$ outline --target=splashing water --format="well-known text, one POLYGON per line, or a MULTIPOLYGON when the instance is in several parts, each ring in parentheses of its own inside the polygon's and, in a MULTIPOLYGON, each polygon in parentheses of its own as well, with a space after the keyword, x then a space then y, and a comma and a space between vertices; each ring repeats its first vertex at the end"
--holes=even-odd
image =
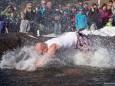
POLYGON ((113 53, 112 55, 112 51, 109 51, 105 48, 99 48, 95 51, 94 51, 92 56, 89 56, 89 54, 84 55, 82 52, 79 52, 76 54, 75 55, 73 58, 74 59, 74 63, 77 65, 85 65, 95 67, 111 68, 115 68, 115 60, 114 56, 115 56, 113 53))
POLYGON ((29 71, 32 70, 30 71, 35 70, 35 64, 37 60, 40 56, 38 56, 34 50, 34 47, 32 46, 25 46, 19 49, 16 49, 13 51, 6 52, 6 54, 4 54, 0 63, 0 67, 3 69, 4 68, 10 68, 10 69, 14 68, 18 70, 25 70, 29 71))
MULTIPOLYGON (((115 61, 114 54, 106 49, 104 48, 98 48, 98 49, 94 51, 92 56, 88 55, 89 54, 84 54, 81 52, 75 49, 68 49, 68 50, 64 52, 60 52, 59 54, 55 56, 57 58, 52 58, 49 63, 55 63, 55 61, 59 62, 59 64, 64 66, 65 65, 69 65, 68 62, 72 62, 76 65, 82 65, 96 67, 114 68, 115 68, 115 61)), ((6 52, 3 56, 1 61, 0 63, 0 67, 1 69, 6 68, 11 69, 15 68, 15 69, 19 70, 34 71, 36 69, 35 66, 36 62, 43 56, 38 55, 34 50, 34 47, 32 46, 25 46, 19 49, 16 49, 13 51, 6 52)))

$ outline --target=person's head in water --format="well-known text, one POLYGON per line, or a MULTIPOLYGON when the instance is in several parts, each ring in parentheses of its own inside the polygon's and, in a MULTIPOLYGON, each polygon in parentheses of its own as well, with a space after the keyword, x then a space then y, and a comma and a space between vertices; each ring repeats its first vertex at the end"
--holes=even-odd
POLYGON ((46 43, 38 43, 35 47, 35 51, 37 51, 37 53, 42 54, 46 53, 48 49, 48 47, 46 43))

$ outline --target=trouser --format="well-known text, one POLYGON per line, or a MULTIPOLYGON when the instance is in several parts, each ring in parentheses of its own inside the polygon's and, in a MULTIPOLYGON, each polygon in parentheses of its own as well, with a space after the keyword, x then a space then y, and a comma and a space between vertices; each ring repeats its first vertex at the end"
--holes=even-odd
POLYGON ((25 33, 30 31, 30 21, 28 20, 21 20, 20 29, 19 33, 20 32, 21 32, 25 33))
POLYGON ((113 16, 112 19, 112 25, 115 26, 115 16, 113 16))
POLYGON ((105 25, 106 27, 106 22, 98 22, 98 29, 100 29, 104 27, 105 25))
POLYGON ((97 26, 95 22, 92 22, 90 26, 90 30, 97 30, 97 26))
POLYGON ((61 34, 61 23, 54 23, 54 34, 61 34))

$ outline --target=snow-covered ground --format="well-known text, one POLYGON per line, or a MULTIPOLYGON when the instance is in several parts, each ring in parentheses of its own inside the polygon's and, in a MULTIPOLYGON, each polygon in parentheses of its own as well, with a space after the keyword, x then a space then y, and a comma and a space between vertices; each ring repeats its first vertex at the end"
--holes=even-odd
POLYGON ((82 31, 83 33, 87 35, 90 34, 95 35, 108 36, 115 36, 115 27, 104 27, 104 28, 97 30, 93 30, 89 31, 91 30, 86 30, 82 31))
MULTIPOLYGON (((87 35, 91 34, 90 35, 101 35, 101 36, 115 36, 115 27, 104 27, 104 28, 98 30, 83 30, 82 32, 87 35)), ((55 34, 42 35, 46 37, 57 37, 58 35, 55 35, 55 34)), ((66 32, 65 32, 66 33, 66 32)), ((60 35, 59 36, 60 36, 60 35)))

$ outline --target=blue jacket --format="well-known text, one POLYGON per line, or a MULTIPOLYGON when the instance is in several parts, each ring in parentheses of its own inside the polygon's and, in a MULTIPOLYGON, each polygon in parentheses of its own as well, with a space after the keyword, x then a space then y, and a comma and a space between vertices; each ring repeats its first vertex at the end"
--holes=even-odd
POLYGON ((40 6, 39 11, 43 16, 44 11, 42 6, 40 6))
POLYGON ((85 14, 78 13, 76 16, 76 29, 81 29, 79 30, 86 29, 88 27, 87 20, 87 18, 85 14))

